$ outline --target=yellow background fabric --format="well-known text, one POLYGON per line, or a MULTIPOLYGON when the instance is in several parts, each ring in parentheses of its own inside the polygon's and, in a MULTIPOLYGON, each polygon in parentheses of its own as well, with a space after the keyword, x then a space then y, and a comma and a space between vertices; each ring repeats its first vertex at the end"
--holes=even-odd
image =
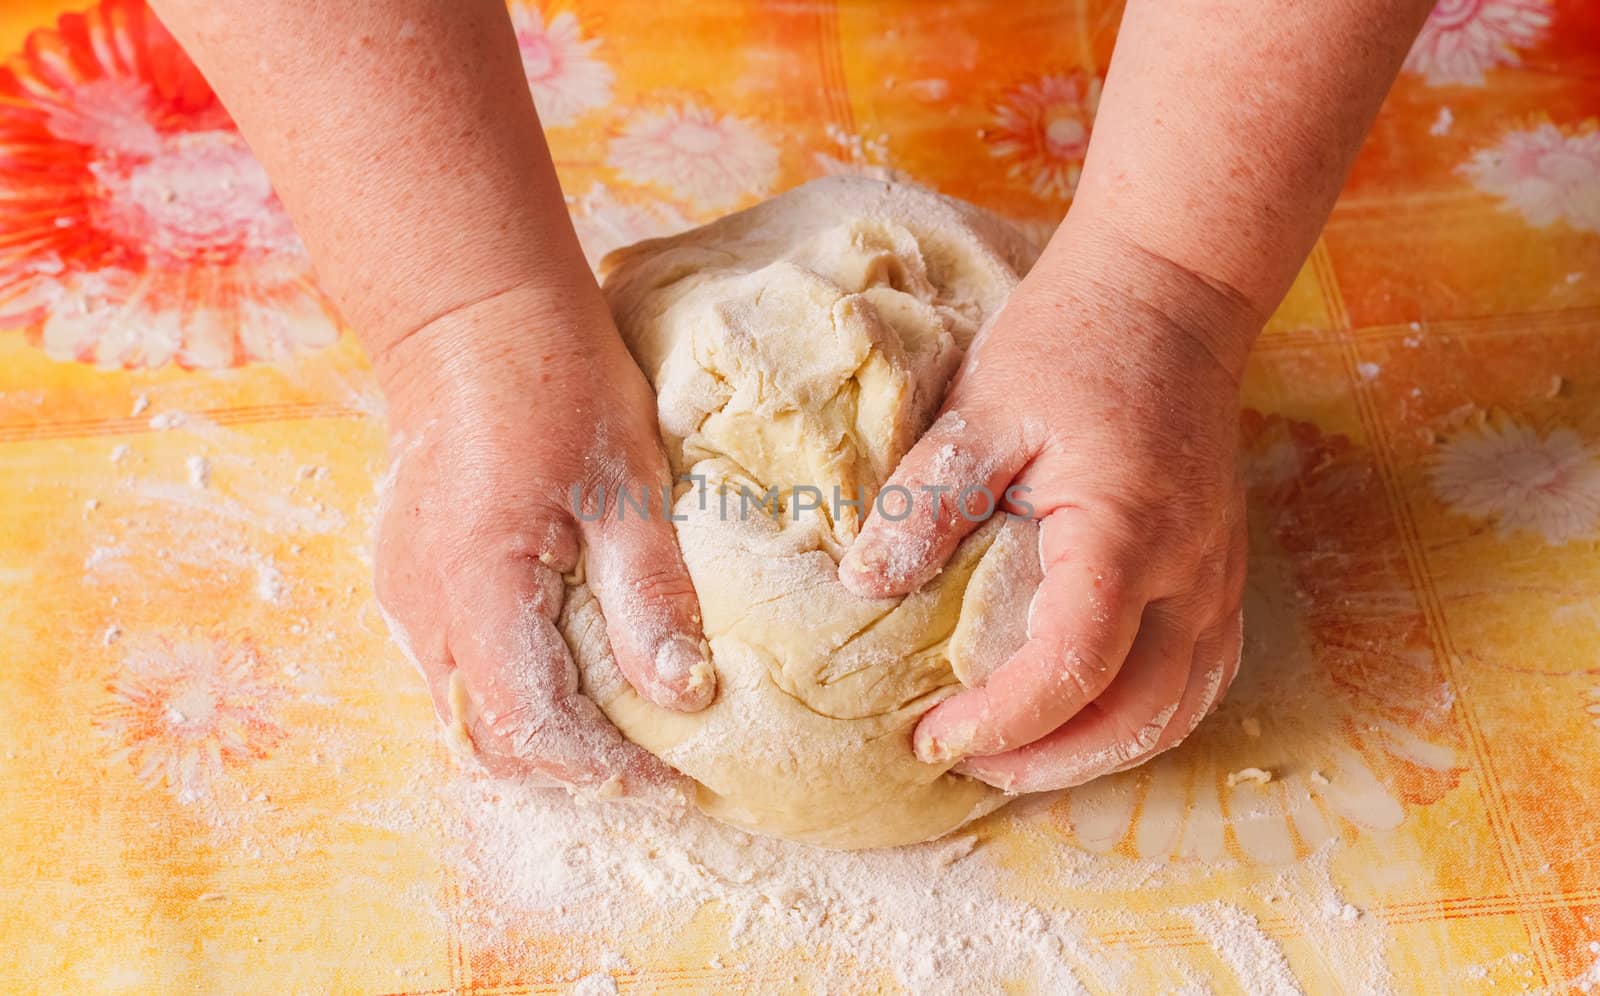
MULTIPOLYGON (((710 913, 631 951, 626 968, 605 969, 529 922, 485 940, 448 914, 472 885, 448 859, 444 828, 390 817, 463 774, 444 751, 425 692, 389 640, 371 599, 369 540, 383 465, 382 405, 355 340, 331 318, 279 208, 207 88, 139 2, 21 2, 0 8, 0 815, 0 986, 8 992, 549 992, 598 969, 644 991, 838 989, 790 951, 716 968, 728 924, 710 913)), ((1307 992, 1347 989, 1357 933, 1397 992, 1563 992, 1600 983, 1600 791, 1600 123, 1600 10, 1589 0, 1446 0, 1430 20, 1312 257, 1256 349, 1243 394, 1253 548, 1244 671, 1227 704, 1183 747, 1144 767, 979 824, 977 838, 1007 869, 1006 890, 1036 905, 1072 910, 1129 990, 1262 988, 1179 908, 1214 900, 1244 912, 1307 992), (1278 894, 1336 893, 1349 936, 1279 912, 1278 894), (1061 862, 1106 871, 1111 887, 1050 874, 1061 862), (1271 770, 1271 784, 1228 783, 1245 766, 1271 770)), ((555 2, 513 7, 527 70, 590 256, 724 213, 828 171, 890 170, 996 210, 1041 239, 1067 208, 1114 38, 1116 3, 555 2)))

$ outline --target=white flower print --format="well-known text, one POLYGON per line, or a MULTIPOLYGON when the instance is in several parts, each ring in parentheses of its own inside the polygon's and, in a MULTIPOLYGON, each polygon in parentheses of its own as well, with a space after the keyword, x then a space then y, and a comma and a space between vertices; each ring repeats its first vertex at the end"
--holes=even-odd
POLYGON ((702 209, 725 209, 744 199, 769 192, 778 174, 778 152, 750 122, 731 114, 722 115, 700 104, 691 102, 655 110, 637 111, 610 145, 607 162, 624 180, 641 185, 656 185, 702 209))
POLYGON ((1554 547, 1593 536, 1600 521, 1600 455, 1569 428, 1557 428, 1543 434, 1510 418, 1467 429, 1442 444, 1431 469, 1432 488, 1441 500, 1455 513, 1493 522, 1502 537, 1524 531, 1541 537, 1554 547))
POLYGON ((312 280, 310 262, 266 176, 210 89, 176 43, 142 3, 103 4, 63 19, 58 29, 41 29, 0 74, 0 226, 7 249, 0 255, 0 327, 18 326, 54 359, 133 369, 166 366, 219 369, 255 362, 280 362, 333 343, 340 334, 331 307, 312 280))
POLYGON ((519 4, 512 7, 512 17, 525 74, 543 125, 550 127, 570 125, 586 112, 606 105, 611 100, 614 75, 609 67, 593 55, 599 40, 584 38, 576 18, 571 12, 561 12, 547 22, 538 9, 519 4))
POLYGON ((1495 147, 1478 151, 1461 169, 1480 190, 1501 197, 1530 224, 1541 227, 1564 221, 1577 230, 1600 233, 1600 129, 1591 125, 1575 131, 1566 131, 1549 122, 1530 129, 1507 132, 1495 147))
POLYGON ((1422 75, 1430 85, 1483 85, 1485 71, 1500 65, 1519 65, 1518 49, 1530 47, 1541 39, 1550 22, 1550 0, 1439 0, 1418 36, 1405 61, 1404 70, 1422 75))

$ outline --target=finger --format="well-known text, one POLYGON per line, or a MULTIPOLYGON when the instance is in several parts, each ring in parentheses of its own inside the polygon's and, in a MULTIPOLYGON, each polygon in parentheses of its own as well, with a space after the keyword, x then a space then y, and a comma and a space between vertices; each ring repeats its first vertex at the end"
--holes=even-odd
POLYGON ((586 576, 605 616, 608 638, 621 672, 641 695, 655 704, 680 711, 694 711, 706 707, 715 696, 716 680, 702 628, 698 599, 683 560, 663 492, 658 488, 648 502, 646 512, 620 501, 597 521, 584 525, 588 547, 586 576))
POLYGON ((446 685, 447 707, 453 721, 463 727, 475 751, 491 771, 510 776, 538 772, 569 786, 602 794, 636 793, 671 783, 677 777, 662 762, 622 737, 591 701, 579 694, 577 670, 555 621, 564 595, 561 575, 551 567, 527 557, 513 557, 475 572, 454 584, 448 648, 459 679, 446 685))
POLYGON ((1054 732, 1021 748, 992 756, 968 758, 954 769, 1010 792, 1045 791, 1082 784, 1148 755, 1162 737, 1179 709, 1188 684, 1194 644, 1192 613, 1172 600, 1163 600, 1148 607, 1123 667, 1106 691, 1054 732))
POLYGON ((1151 750, 1116 769, 1123 770, 1142 764, 1159 754, 1179 745, 1218 707, 1237 671, 1242 641, 1242 614, 1236 607, 1200 637, 1195 646, 1183 697, 1166 729, 1151 750))
MULTIPOLYGON (((1223 674, 1216 693, 1207 707, 1206 715, 1215 710, 1236 678, 1242 663, 1243 620, 1243 598, 1248 579, 1248 531, 1242 500, 1237 509, 1233 535, 1229 550, 1228 564, 1224 580, 1224 604, 1228 606, 1221 616, 1222 631, 1213 638, 1223 669, 1223 674)), ((1202 644, 1208 643, 1203 637, 1202 644)))
POLYGON ((1242 504, 1236 516, 1224 568, 1219 574, 1222 608, 1213 614, 1209 625, 1197 640, 1189 670, 1188 682, 1176 713, 1155 746, 1147 755, 1132 760, 1117 770, 1134 767, 1180 744, 1220 705, 1239 670, 1243 633, 1242 601, 1247 569, 1247 543, 1242 504))
POLYGON ((1017 428, 1005 422, 951 410, 940 417, 901 462, 879 494, 865 524, 840 564, 839 580, 851 591, 863 597, 900 596, 918 588, 939 572, 959 542, 1002 506, 1005 488, 1026 461, 1017 428))
MULTIPOLYGON (((460 611, 470 616, 475 609, 472 598, 462 598, 460 592, 502 591, 487 573, 514 577, 510 584, 518 590, 530 586, 525 560, 533 560, 560 574, 575 567, 578 551, 576 532, 564 517, 531 514, 521 530, 498 554, 503 560, 475 558, 453 567, 411 556, 385 553, 405 544, 399 533, 407 531, 385 520, 385 534, 380 537, 375 583, 379 610, 399 648, 423 674, 438 718, 449 727, 453 718, 451 679, 458 674, 449 643, 455 601, 467 603, 460 611)), ((560 611, 559 591, 549 597, 555 603, 551 611, 560 611)))
POLYGON ((1228 617, 1197 646, 1197 663, 1203 663, 1207 675, 1220 670, 1220 676, 1215 682, 1204 705, 1203 717, 1208 716, 1219 707, 1238 674, 1242 662, 1243 622, 1242 607, 1235 607, 1228 617))
POLYGON ((960 693, 931 710, 918 725, 914 739, 918 756, 930 764, 973 755, 987 756, 1019 748, 1054 731, 1110 687, 1133 644, 1148 597, 1144 584, 1135 573, 1132 547, 1090 527, 1080 512, 1063 510, 1046 518, 1042 543, 1047 569, 1029 611, 1029 641, 979 688, 960 693))

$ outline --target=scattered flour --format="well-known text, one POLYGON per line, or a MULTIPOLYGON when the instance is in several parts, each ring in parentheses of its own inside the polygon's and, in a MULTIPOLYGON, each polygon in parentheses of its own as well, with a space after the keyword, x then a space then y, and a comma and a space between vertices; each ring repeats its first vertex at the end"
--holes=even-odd
POLYGON ((612 996, 621 992, 611 974, 604 972, 596 972, 579 980, 571 991, 572 996, 612 996))
MULTIPOLYGON (((1118 989, 1124 968, 1087 938, 1070 911, 1045 909, 1007 894, 1002 873, 973 834, 898 850, 823 852, 783 841, 751 837, 691 812, 665 812, 634 804, 579 802, 558 791, 506 785, 463 774, 449 786, 452 858, 470 885, 461 895, 472 908, 464 918, 485 944, 496 943, 533 918, 546 931, 608 949, 648 946, 652 938, 685 926, 698 910, 710 906, 726 916, 733 950, 718 953, 733 966, 770 963, 772 939, 803 953, 804 966, 843 990, 873 986, 885 972, 916 994, 993 991, 1002 980, 1026 981, 1042 992, 1069 994, 1118 989)), ((593 970, 593 954, 582 965, 593 970)))
POLYGON ((1218 901, 1214 901, 1186 908, 1183 912, 1197 931, 1215 950, 1222 961, 1235 973, 1240 988, 1253 996, 1296 996, 1303 993, 1288 962, 1279 946, 1263 931, 1255 917, 1243 909, 1218 901))
POLYGON ((186 461, 189 482, 192 487, 202 489, 209 487, 211 479, 211 463, 204 455, 190 455, 186 461))
MULTIPOLYGON (((1574 982, 1574 986, 1583 993, 1591 993, 1600 987, 1600 958, 1597 958, 1574 982)), ((1600 945, 1592 941, 1589 946, 1590 953, 1600 953, 1600 945)))
POLYGON ((276 604, 282 602, 286 596, 288 588, 281 571, 271 560, 263 557, 256 564, 257 580, 255 590, 257 597, 263 601, 276 604))

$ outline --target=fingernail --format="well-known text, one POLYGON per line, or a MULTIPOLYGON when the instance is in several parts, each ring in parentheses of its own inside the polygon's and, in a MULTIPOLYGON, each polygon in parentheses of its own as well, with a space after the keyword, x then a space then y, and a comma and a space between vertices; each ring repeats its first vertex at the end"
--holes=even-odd
POLYGON ((986 771, 979 767, 963 762, 952 768, 952 772, 982 781, 1001 791, 1008 796, 1016 796, 1023 793, 1019 785, 1019 777, 1015 772, 1007 771, 997 774, 986 771))
POLYGON ((655 659, 657 676, 663 683, 676 690, 676 707, 689 710, 697 710, 709 704, 716 692, 715 672, 709 658, 709 649, 705 643, 680 635, 667 640, 659 647, 655 659))
POLYGON ((882 543, 877 541, 857 542, 846 552, 841 562, 841 568, 848 573, 858 576, 876 577, 882 575, 888 563, 887 551, 882 543))
POLYGON ((930 764, 946 764, 957 759, 964 752, 960 744, 939 738, 932 733, 926 730, 925 726, 919 725, 914 735, 914 749, 917 756, 922 762, 930 764))
POLYGON ((449 676, 447 690, 450 717, 446 727, 445 740, 450 751, 458 757, 465 758, 476 755, 476 747, 470 732, 471 701, 464 681, 459 670, 453 670, 449 676))
POLYGON ((574 795, 604 801, 623 797, 625 793, 623 778, 620 773, 614 773, 593 789, 582 792, 569 788, 569 792, 574 795))

